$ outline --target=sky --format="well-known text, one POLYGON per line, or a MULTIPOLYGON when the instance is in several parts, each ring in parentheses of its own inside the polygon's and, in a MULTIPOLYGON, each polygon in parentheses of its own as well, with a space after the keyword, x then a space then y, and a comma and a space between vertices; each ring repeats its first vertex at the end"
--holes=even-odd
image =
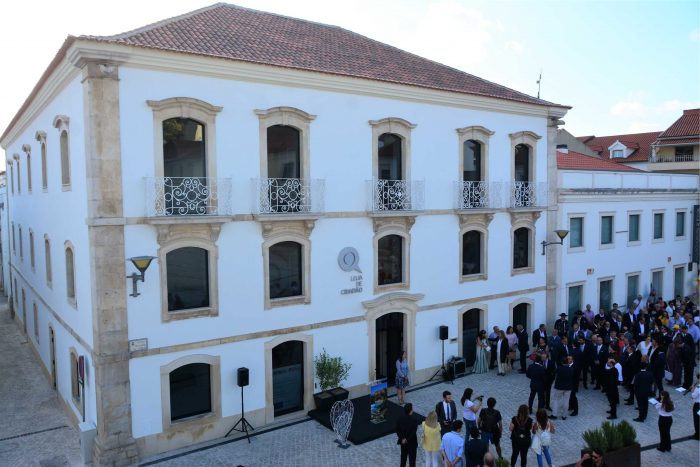
MULTIPOLYGON (((683 109, 700 107, 700 2, 679 0, 612 0, 493 0, 485 1, 463 0, 234 0, 237 5, 339 26, 530 95, 538 95, 537 79, 541 72, 541 99, 573 107, 564 119, 566 129, 574 135, 606 135, 664 130, 679 117, 683 109)), ((111 0, 13 1, 3 3, 0 15, 0 132, 5 129, 36 83, 67 35, 112 35, 209 5, 215 1, 186 0, 111 0)))

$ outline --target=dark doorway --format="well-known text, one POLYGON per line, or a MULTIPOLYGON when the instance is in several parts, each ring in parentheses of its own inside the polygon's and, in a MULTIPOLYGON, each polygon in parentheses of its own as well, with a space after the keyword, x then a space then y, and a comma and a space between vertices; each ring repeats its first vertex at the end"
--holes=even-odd
POLYGON ((52 388, 55 390, 57 387, 56 360, 55 351, 55 338, 54 329, 49 325, 49 331, 50 353, 50 365, 52 388))
POLYGON ((462 322, 462 355, 465 360, 466 366, 469 367, 473 366, 476 358, 476 340, 479 330, 481 310, 474 308, 463 313, 462 322))
POLYGON ((522 324, 523 328, 527 330, 528 328, 528 304, 523 303, 516 305, 513 309, 513 323, 514 329, 518 324, 522 324))
POLYGON ((376 333, 375 337, 376 349, 376 379, 387 378, 388 385, 393 385, 395 380, 396 368, 395 364, 404 349, 403 340, 404 317, 403 313, 395 312, 382 316, 376 320, 376 333))
POLYGON ((272 349, 273 395, 274 416, 279 416, 304 409, 304 343, 300 341, 287 341, 277 346, 272 349))

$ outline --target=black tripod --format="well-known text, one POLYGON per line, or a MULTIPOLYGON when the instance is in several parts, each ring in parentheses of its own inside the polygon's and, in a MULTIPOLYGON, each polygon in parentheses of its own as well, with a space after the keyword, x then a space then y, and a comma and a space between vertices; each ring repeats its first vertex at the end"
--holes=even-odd
POLYGON ((225 437, 228 437, 233 431, 237 431, 245 434, 248 441, 250 444, 249 430, 254 431, 253 426, 246 420, 244 412, 243 386, 241 386, 241 417, 237 423, 228 431, 225 437))
POLYGON ((448 371, 445 366, 444 351, 444 346, 445 340, 441 339, 442 349, 442 363, 441 367, 437 370, 429 380, 429 381, 433 381, 436 377, 440 376, 444 380, 454 385, 454 382, 450 376, 448 371))

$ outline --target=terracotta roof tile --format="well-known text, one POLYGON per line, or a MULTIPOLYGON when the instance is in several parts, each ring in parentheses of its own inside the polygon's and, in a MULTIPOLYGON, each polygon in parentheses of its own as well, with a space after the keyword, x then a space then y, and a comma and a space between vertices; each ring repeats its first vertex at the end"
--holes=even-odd
POLYGON ((660 141, 666 138, 691 137, 700 137, 700 109, 687 109, 689 110, 684 110, 683 115, 658 137, 660 141))
POLYGON ((558 169, 582 170, 603 171, 644 172, 638 169, 606 159, 586 155, 573 151, 569 150, 568 153, 557 151, 557 163, 558 169))
POLYGON ((382 81, 460 93, 484 96, 539 105, 566 107, 539 99, 379 42, 342 28, 249 9, 227 4, 220 3, 199 10, 114 36, 81 36, 82 39, 222 58, 268 65, 382 81))
POLYGON ((597 137, 585 136, 587 137, 576 137, 593 150, 599 152, 602 157, 614 163, 622 163, 638 161, 648 161, 651 153, 651 146, 661 132, 650 132, 644 133, 616 135, 597 137), (608 148, 617 141, 620 141, 628 147, 635 150, 626 158, 619 158, 611 159, 608 148))

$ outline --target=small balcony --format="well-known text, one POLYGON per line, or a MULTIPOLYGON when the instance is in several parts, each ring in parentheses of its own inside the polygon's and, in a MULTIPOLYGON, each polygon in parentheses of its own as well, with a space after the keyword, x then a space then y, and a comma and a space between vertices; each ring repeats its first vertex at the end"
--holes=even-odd
POLYGON ((543 208, 547 206, 548 200, 547 182, 537 183, 529 181, 515 181, 510 183, 510 208, 543 208))
POLYGON ((456 206, 457 210, 486 209, 495 207, 494 200, 492 195, 494 190, 490 190, 489 183, 482 181, 457 181, 455 184, 456 206))
POLYGON ((376 179, 367 181, 368 199, 369 202, 368 211, 373 212, 388 212, 419 211, 423 209, 424 201, 425 181, 392 180, 376 179))
POLYGON ((660 155, 659 154, 650 157, 649 162, 652 163, 674 163, 693 162, 700 161, 700 155, 688 154, 678 154, 660 155))
POLYGON ((295 178, 265 178, 252 180, 253 192, 253 212, 257 214, 281 215, 288 214, 292 215, 299 214, 317 214, 325 211, 325 180, 319 179, 310 180, 295 178))
POLYGON ((146 178, 147 208, 147 217, 192 216, 227 216, 232 214, 232 184, 229 178, 191 177, 156 177, 154 178, 146 178))

